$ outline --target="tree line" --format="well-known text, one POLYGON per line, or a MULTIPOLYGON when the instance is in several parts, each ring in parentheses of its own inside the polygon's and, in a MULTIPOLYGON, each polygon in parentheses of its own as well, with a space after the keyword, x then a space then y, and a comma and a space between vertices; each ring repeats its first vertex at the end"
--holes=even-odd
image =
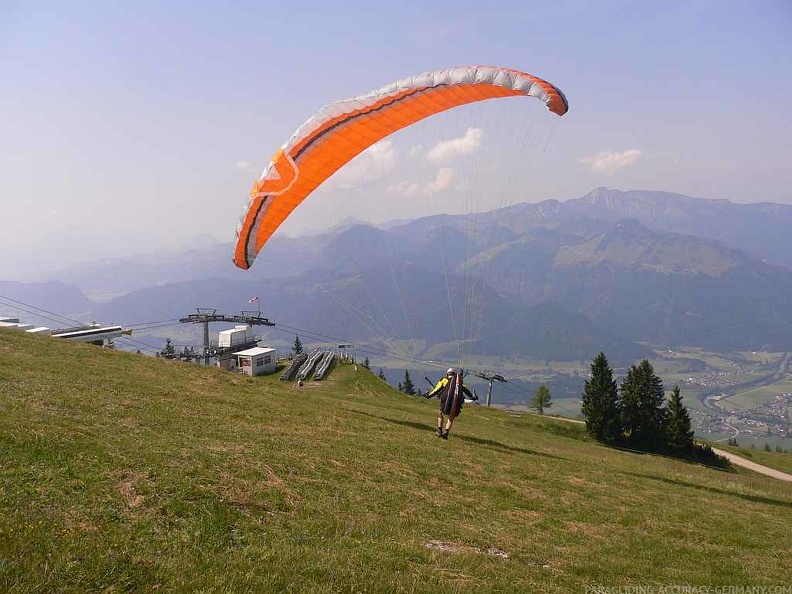
POLYGON ((722 458, 716 455, 708 445, 695 443, 689 412, 682 402, 679 386, 674 387, 667 402, 662 380, 656 375, 650 362, 646 359, 631 367, 619 387, 615 381, 612 370, 604 353, 599 353, 591 364, 589 379, 585 383, 582 395, 582 410, 588 432, 601 442, 652 452, 664 453, 720 466, 727 464, 722 458))

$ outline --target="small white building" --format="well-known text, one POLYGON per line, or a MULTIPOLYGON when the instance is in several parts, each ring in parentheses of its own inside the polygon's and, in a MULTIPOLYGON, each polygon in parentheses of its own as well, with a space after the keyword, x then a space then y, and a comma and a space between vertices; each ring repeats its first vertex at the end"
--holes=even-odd
POLYGON ((269 347, 256 347, 234 353, 239 370, 243 373, 248 375, 255 376, 274 373, 276 366, 276 349, 269 347))

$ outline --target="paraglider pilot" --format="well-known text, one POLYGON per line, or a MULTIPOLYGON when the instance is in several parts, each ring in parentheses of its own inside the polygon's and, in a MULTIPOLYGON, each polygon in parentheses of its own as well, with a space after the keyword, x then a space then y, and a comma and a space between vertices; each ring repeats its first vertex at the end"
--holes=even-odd
POLYGON ((471 392, 463 383, 462 371, 449 367, 445 376, 438 381, 431 391, 426 394, 427 399, 439 394, 441 401, 440 410, 438 414, 436 436, 447 440, 455 418, 460 414, 465 396, 477 401, 477 396, 471 392), (445 424, 445 430, 443 430, 444 414, 448 417, 445 424))

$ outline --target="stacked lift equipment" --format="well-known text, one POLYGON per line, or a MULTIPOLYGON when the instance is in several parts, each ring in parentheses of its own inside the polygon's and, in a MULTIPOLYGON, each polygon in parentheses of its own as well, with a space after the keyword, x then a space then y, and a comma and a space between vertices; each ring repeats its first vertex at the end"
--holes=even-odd
POLYGON ((298 370, 307 359, 308 355, 304 353, 299 353, 291 362, 287 368, 283 372, 279 378, 280 381, 288 381, 293 380, 298 370))
POLYGON ((330 351, 325 351, 323 356, 317 365, 317 369, 314 375, 314 380, 323 380, 327 373, 335 357, 334 353, 330 351))

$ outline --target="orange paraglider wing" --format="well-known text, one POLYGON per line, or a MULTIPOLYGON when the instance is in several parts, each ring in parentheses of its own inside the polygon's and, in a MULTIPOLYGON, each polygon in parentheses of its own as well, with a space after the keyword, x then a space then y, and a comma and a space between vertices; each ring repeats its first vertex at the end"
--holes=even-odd
POLYGON ((371 93, 330 104, 321 109, 296 131, 289 140, 275 155, 251 191, 249 204, 238 224, 234 262, 239 268, 248 269, 261 249, 274 232, 299 204, 338 169, 372 145, 398 130, 438 113, 463 105, 488 99, 525 95, 543 101, 552 112, 560 116, 568 111, 568 103, 562 92, 550 83, 527 73, 505 68, 474 66, 428 72, 398 81, 371 93))

